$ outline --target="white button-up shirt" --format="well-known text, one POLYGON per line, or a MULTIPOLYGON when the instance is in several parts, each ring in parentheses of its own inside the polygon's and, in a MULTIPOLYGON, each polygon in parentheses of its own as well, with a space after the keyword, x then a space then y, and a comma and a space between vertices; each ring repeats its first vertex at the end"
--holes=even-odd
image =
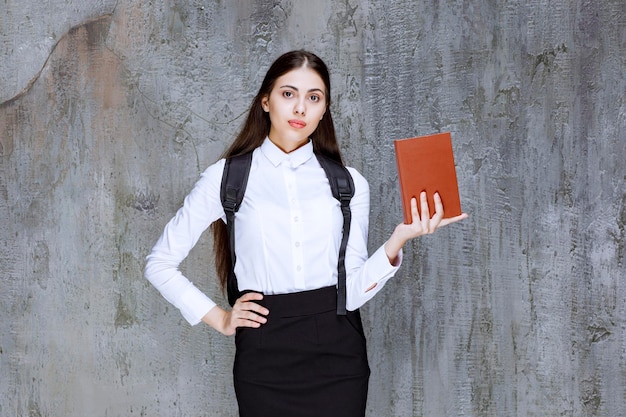
MULTIPOLYGON (((266 138, 262 145, 253 152, 252 164, 244 199, 235 219, 236 275, 239 289, 259 291, 267 295, 288 293, 316 289, 337 284, 337 261, 342 234, 343 220, 339 202, 333 197, 327 177, 314 154, 311 142, 290 153, 285 153, 266 138)), ((163 233, 147 258, 145 276, 161 293, 165 298, 178 308, 190 324, 195 325, 216 304, 186 278, 178 267, 211 223, 225 216, 220 199, 220 188, 225 160, 222 159, 206 169, 174 217, 166 226, 163 233)), ((372 298, 395 273, 401 261, 401 254, 396 265, 391 265, 382 246, 368 258, 367 245, 369 214, 369 186, 364 177, 353 168, 348 168, 354 180, 355 194, 350 203, 352 218, 345 260, 347 276, 347 310, 355 310, 372 298)))

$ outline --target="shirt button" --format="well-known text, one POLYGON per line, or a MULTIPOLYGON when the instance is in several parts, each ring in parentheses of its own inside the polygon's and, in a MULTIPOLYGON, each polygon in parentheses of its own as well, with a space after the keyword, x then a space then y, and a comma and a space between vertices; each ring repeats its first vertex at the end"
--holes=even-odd
POLYGON ((295 242, 295 247, 300 247, 300 242, 295 242))
POLYGON ((302 267, 301 266, 297 266, 296 270, 299 272, 300 270, 301 272, 302 267))
POLYGON ((294 217, 294 222, 298 222, 299 221, 299 217, 297 216, 294 217))

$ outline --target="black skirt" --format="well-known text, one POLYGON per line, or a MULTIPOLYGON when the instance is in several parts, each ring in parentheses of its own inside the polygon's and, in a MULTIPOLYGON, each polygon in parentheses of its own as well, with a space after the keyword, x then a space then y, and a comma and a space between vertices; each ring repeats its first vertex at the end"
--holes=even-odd
POLYGON ((348 312, 346 316, 338 316, 336 312, 336 287, 328 287, 317 290, 281 295, 266 296, 259 303, 269 308, 268 322, 257 329, 249 328, 238 328, 236 335, 236 353, 234 367, 234 384, 241 417, 364 417, 370 371, 367 360, 366 343, 359 312, 348 312))

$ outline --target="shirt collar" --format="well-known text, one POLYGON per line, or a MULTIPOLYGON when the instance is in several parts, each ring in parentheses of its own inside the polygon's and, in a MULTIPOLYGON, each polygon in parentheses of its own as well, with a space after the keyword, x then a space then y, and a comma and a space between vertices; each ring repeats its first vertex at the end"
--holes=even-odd
POLYGON ((288 163, 292 168, 296 168, 309 160, 313 155, 313 147, 311 139, 304 145, 290 153, 286 153, 277 147, 267 136, 261 146, 261 151, 270 162, 276 167, 277 167, 284 161, 288 163))

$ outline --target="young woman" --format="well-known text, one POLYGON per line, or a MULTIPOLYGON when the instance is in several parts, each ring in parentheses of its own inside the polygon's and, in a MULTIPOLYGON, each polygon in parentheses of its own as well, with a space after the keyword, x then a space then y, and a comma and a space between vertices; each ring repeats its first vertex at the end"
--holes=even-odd
POLYGON ((234 275, 240 292, 231 310, 223 309, 200 291, 178 270, 179 266, 204 231, 212 224, 217 268, 222 286, 226 286, 231 265, 229 242, 224 223, 225 213, 220 200, 220 190, 225 164, 225 158, 207 168, 148 256, 144 274, 164 297, 178 308, 191 325, 204 322, 225 335, 237 335, 234 380, 240 416, 364 417, 369 375, 364 334, 358 308, 374 296, 395 273, 401 262, 403 245, 409 240, 466 217, 443 219, 442 201, 435 195, 436 214, 430 219, 425 193, 420 196, 422 218, 418 213, 416 199, 412 201, 413 224, 398 224, 389 238, 371 257, 367 255, 369 188, 367 182, 356 170, 349 168, 355 191, 350 203, 351 221, 345 257, 347 315, 337 315, 338 254, 342 236, 343 218, 339 203, 332 195, 328 178, 315 155, 321 155, 342 163, 330 109, 331 94, 328 70, 322 60, 310 52, 294 50, 279 57, 270 67, 254 100, 242 130, 225 154, 226 158, 252 151, 252 160, 244 199, 236 215, 234 275))

